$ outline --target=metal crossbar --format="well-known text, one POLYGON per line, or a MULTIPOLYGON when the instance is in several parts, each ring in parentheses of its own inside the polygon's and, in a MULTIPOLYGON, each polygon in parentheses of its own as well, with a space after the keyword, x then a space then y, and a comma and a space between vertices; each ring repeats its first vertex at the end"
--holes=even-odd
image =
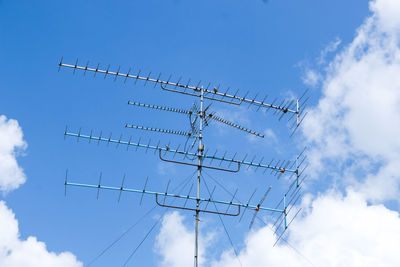
MULTIPOLYGON (((85 134, 69 132, 65 132, 64 135, 80 138, 99 141, 124 145, 140 148, 155 150, 159 150, 170 153, 177 154, 192 156, 197 156, 198 154, 194 152, 186 151, 181 151, 168 147, 170 146, 163 147, 145 144, 128 141, 114 139, 105 137, 85 135, 85 134)), ((295 173, 297 169, 286 169, 282 168, 277 165, 265 164, 259 163, 243 160, 239 160, 232 158, 227 158, 219 157, 215 155, 209 156, 211 155, 203 155, 202 158, 206 159, 224 161, 222 162, 233 163, 254 167, 268 169, 278 172, 282 172, 295 173)))

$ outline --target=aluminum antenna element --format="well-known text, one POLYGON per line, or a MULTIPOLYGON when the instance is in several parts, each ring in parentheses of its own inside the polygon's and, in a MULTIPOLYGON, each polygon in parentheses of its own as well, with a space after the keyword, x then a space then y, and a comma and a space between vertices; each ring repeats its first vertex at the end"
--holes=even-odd
POLYGON ((159 84, 162 89, 168 91, 197 97, 210 100, 237 105, 241 105, 243 103, 256 106, 258 111, 260 108, 271 109, 284 114, 292 114, 296 115, 296 126, 298 127, 302 120, 300 116, 301 109, 299 105, 299 101, 298 99, 296 108, 291 106, 292 101, 283 101, 278 105, 274 104, 275 101, 271 104, 264 102, 266 98, 259 100, 256 99, 258 94, 253 98, 247 98, 248 92, 242 98, 238 93, 232 94, 227 93, 229 89, 224 92, 216 86, 210 88, 210 86, 205 87, 199 83, 196 85, 191 85, 190 80, 186 83, 180 83, 181 79, 175 82, 170 81, 170 77, 168 80, 162 80, 160 75, 155 78, 151 78, 151 72, 146 76, 141 76, 139 71, 136 75, 128 73, 121 73, 119 67, 117 71, 110 71, 108 64, 107 70, 85 66, 79 66, 77 61, 75 64, 69 64, 63 63, 63 57, 59 63, 59 67, 72 68, 74 72, 77 70, 87 72, 101 73, 107 75, 116 77, 120 76, 126 79, 133 79, 135 82, 139 80, 145 83, 149 82, 159 84))
MULTIPOLYGON (((96 189, 98 198, 101 190, 116 191, 119 202, 123 192, 137 194, 140 198, 139 204, 141 204, 145 195, 153 197, 156 204, 162 207, 184 210, 195 214, 195 226, 194 263, 195 267, 199 267, 199 248, 200 214, 214 214, 232 217, 239 216, 241 222, 246 210, 254 210, 249 229, 253 226, 259 212, 269 212, 275 216, 275 229, 278 242, 300 211, 295 212, 297 203, 301 196, 302 184, 305 178, 303 174, 308 165, 303 151, 294 161, 286 160, 269 160, 260 159, 255 155, 240 155, 235 151, 231 153, 224 149, 222 153, 204 145, 203 137, 213 121, 240 130, 244 133, 263 138, 264 134, 242 126, 235 122, 224 118, 212 108, 212 103, 219 102, 233 108, 245 104, 246 108, 254 107, 253 110, 267 112, 271 110, 270 114, 277 116, 279 122, 287 115, 287 120, 291 127, 291 136, 295 133, 307 114, 306 107, 308 99, 306 91, 299 99, 276 99, 271 102, 267 101, 267 96, 259 98, 259 94, 253 94, 249 91, 243 95, 239 89, 230 94, 230 88, 212 84, 179 79, 175 80, 170 76, 167 80, 163 79, 161 73, 153 77, 151 72, 144 72, 131 68, 125 73, 119 65, 115 70, 109 65, 105 68, 101 68, 99 63, 93 67, 88 64, 80 66, 77 59, 74 64, 65 64, 62 58, 58 65, 59 69, 64 68, 72 69, 73 73, 81 71, 85 74, 90 72, 105 79, 109 77, 115 81, 119 78, 125 82, 131 80, 135 83, 140 80, 144 86, 151 84, 154 88, 158 86, 163 91, 195 97, 195 102, 186 105, 192 108, 173 107, 156 104, 150 104, 132 100, 126 101, 129 106, 150 111, 175 113, 186 117, 189 126, 181 130, 169 129, 162 127, 140 125, 133 122, 128 122, 120 126, 150 134, 166 134, 184 137, 183 142, 176 145, 164 141, 152 142, 150 138, 135 137, 127 139, 120 135, 115 138, 111 135, 97 134, 93 131, 86 133, 80 129, 76 131, 65 129, 64 137, 73 137, 77 140, 86 140, 90 143, 113 145, 137 151, 152 151, 157 154, 160 160, 173 164, 178 164, 193 167, 197 178, 185 195, 169 189, 175 179, 169 179, 164 191, 148 190, 151 186, 147 177, 143 187, 137 188, 129 188, 125 186, 125 174, 121 182, 116 186, 103 185, 101 172, 97 184, 77 183, 69 181, 67 172, 64 180, 65 192, 67 186, 96 189), (256 170, 261 169, 264 174, 268 172, 276 176, 280 183, 290 183, 289 189, 275 208, 263 204, 273 187, 268 188, 258 203, 251 203, 256 189, 245 204, 237 200, 237 189, 227 201, 218 196, 219 188, 229 192, 223 185, 214 179, 214 189, 210 192, 204 177, 205 169, 229 173, 239 173, 243 168, 256 170), (209 197, 203 197, 201 189, 204 183, 209 193, 209 197), (196 193, 191 194, 194 186, 196 193), (280 179, 284 175, 288 176, 280 179)), ((231 242, 231 239, 220 216, 219 218, 231 242)))
MULTIPOLYGON (((65 132, 64 135, 82 139, 95 140, 95 141, 107 143, 107 144, 112 143, 120 145, 125 145, 129 147, 133 147, 153 150, 160 151, 173 155, 175 154, 193 157, 197 156, 197 153, 183 150, 178 150, 177 148, 173 148, 169 145, 162 146, 149 144, 138 142, 134 142, 130 140, 113 139, 112 137, 91 136, 83 133, 65 132)), ((259 162, 246 160, 247 156, 241 160, 233 157, 225 157, 217 155, 217 152, 212 155, 208 155, 206 154, 202 156, 203 161, 209 159, 209 160, 233 164, 243 165, 249 167, 268 169, 274 172, 283 173, 295 173, 297 169, 283 169, 280 164, 275 164, 264 162, 265 163, 259 162)))

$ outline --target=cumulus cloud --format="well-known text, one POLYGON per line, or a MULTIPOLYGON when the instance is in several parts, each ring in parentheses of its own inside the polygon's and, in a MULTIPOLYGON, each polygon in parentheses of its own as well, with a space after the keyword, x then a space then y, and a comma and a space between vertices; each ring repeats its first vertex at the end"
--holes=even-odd
POLYGON ((7 207, 4 201, 0 201, 0 266, 7 267, 15 267, 19 266, 30 267, 50 267, 57 266, 74 267, 83 266, 82 263, 78 262, 73 254, 69 252, 65 252, 58 254, 47 251, 45 243, 38 241, 36 237, 30 236, 25 240, 21 240, 18 227, 18 223, 13 212, 7 207))
MULTIPOLYGON (((262 227, 248 234, 239 256, 243 266, 398 266, 400 259, 397 248, 400 241, 400 223, 399 212, 384 206, 387 200, 399 200, 400 176, 398 169, 400 162, 400 24, 400 0, 376 0, 370 2, 371 14, 357 30, 354 40, 339 51, 333 60, 319 73, 315 73, 322 87, 322 96, 317 105, 309 111, 308 119, 304 121, 302 135, 310 148, 308 156, 311 164, 311 173, 318 183, 323 184, 328 190, 315 196, 310 195, 304 198, 301 205, 305 211, 288 230, 286 238, 290 244, 283 242, 272 248, 275 240, 269 227, 262 227)), ((227 250, 211 263, 213 267, 240 266, 231 250, 227 250)), ((341 42, 336 42, 335 49, 341 42)))
MULTIPOLYGON (((207 265, 214 267, 279 266, 360 266, 364 267, 387 266, 396 266, 400 259, 397 248, 400 241, 400 220, 398 212, 387 209, 384 205, 369 205, 362 195, 351 190, 345 195, 332 191, 314 198, 310 195, 305 198, 302 204, 305 213, 289 229, 288 243, 281 242, 273 248, 276 238, 271 230, 272 226, 262 227, 249 233, 244 243, 244 248, 240 251, 238 260, 232 249, 226 250, 216 259, 208 259, 207 265)), ((183 218, 177 211, 164 217, 162 228, 157 238, 156 248, 163 258, 161 266, 190 266, 193 262, 193 248, 194 234, 183 223, 183 218)), ((204 244, 201 244, 201 255, 204 255, 204 244)), ((202 256, 202 261, 204 266, 204 260, 202 256)))
POLYGON ((23 134, 21 129, 17 121, 12 119, 7 119, 5 115, 1 115, 0 118, 0 191, 5 192, 5 193, 13 190, 17 188, 26 181, 26 178, 22 168, 17 164, 16 156, 25 149, 27 145, 23 138, 23 134))
MULTIPOLYGON (((5 267, 15 267, 19 266, 30 267, 49 267, 58 266, 73 267, 82 265, 71 252, 65 252, 58 254, 47 251, 45 243, 38 241, 36 237, 31 236, 24 240, 20 238, 18 223, 13 212, 7 207, 5 201, 0 201, 0 266, 5 267)), ((23 139, 23 132, 17 121, 12 119, 7 119, 3 114, 0 117, 0 191, 4 192, 8 192, 17 188, 27 180, 22 168, 18 164, 16 157, 28 146, 23 139)))
MULTIPOLYGON (((289 246, 283 242, 273 248, 275 240, 269 227, 264 227, 249 234, 245 242, 245 248, 240 252, 239 256, 242 266, 364 266, 396 266, 400 260, 397 247, 400 241, 400 219, 398 213, 390 210, 381 205, 369 206, 362 196, 354 192, 348 192, 347 196, 331 192, 314 199, 303 202, 304 208, 308 210, 305 215, 296 222, 290 229, 290 237, 288 242, 299 250, 295 251, 289 246), (311 207, 307 208, 310 203, 311 207)), ((233 255, 231 251, 223 252, 221 257, 212 264, 212 267, 241 266, 233 255)))
MULTIPOLYGON (((175 211, 165 215, 162 221, 162 227, 156 239, 156 250, 162 257, 161 266, 176 267, 185 267, 193 264, 194 246, 194 231, 187 229, 183 222, 184 218, 179 212, 175 211)), ((208 241, 212 239, 213 233, 209 233, 206 237, 200 235, 199 240, 199 264, 202 265, 205 261, 205 251, 208 241)))
POLYGON ((400 2, 387 0, 372 1, 370 6, 373 13, 358 30, 357 34, 353 42, 340 53, 328 67, 327 76, 323 83, 323 96, 320 100, 317 107, 311 110, 310 115, 304 123, 303 132, 307 142, 313 145, 309 155, 317 177, 323 172, 332 171, 341 177, 346 178, 345 183, 350 179, 354 179, 358 189, 365 193, 365 197, 373 201, 382 201, 397 198, 400 181, 400 176, 393 166, 398 165, 400 158, 400 123, 400 101, 400 50, 399 46, 400 28, 400 17, 392 16, 393 10, 400 13, 400 2), (367 179, 359 178, 359 173, 367 173, 367 179), (376 191, 377 186, 380 190, 376 191))

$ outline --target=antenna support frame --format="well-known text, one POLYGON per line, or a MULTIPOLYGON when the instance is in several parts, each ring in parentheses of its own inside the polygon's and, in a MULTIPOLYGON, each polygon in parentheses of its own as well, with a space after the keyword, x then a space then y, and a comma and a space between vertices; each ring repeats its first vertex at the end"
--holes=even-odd
POLYGON ((161 149, 159 149, 159 158, 163 161, 171 163, 181 164, 184 165, 200 167, 205 168, 217 170, 223 171, 236 173, 240 171, 240 162, 235 162, 238 164, 238 168, 235 170, 220 168, 215 167, 211 166, 208 166, 196 164, 184 162, 171 160, 168 160, 162 157, 161 149))
MULTIPOLYGON (((194 211, 199 212, 215 214, 231 216, 236 216, 240 215, 240 205, 232 204, 230 205, 238 207, 238 209, 237 213, 226 213, 209 210, 197 209, 193 208, 189 208, 180 206, 176 206, 163 204, 158 201, 158 197, 159 193, 157 193, 155 194, 156 198, 156 202, 158 206, 169 208, 174 208, 178 209, 194 211)), ((164 194, 160 194, 161 196, 164 194)))

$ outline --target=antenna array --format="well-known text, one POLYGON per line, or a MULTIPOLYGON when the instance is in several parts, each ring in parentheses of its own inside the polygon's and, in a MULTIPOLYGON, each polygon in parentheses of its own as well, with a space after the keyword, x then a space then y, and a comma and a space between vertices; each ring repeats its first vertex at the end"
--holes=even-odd
POLYGON ((108 76, 114 77, 114 82, 119 77, 123 78, 125 84, 128 78, 134 80, 136 85, 138 80, 143 81, 145 87, 148 82, 154 83, 154 88, 158 83, 162 89, 168 91, 197 97, 210 100, 236 105, 248 104, 249 106, 254 105, 259 111, 262 107, 267 112, 272 109, 274 115, 280 114, 279 121, 287 114, 291 114, 288 119, 289 122, 296 116, 296 120, 291 124, 292 135, 300 125, 307 114, 307 112, 304 113, 309 97, 304 99, 308 91, 306 90, 298 100, 292 99, 288 100, 284 99, 280 103, 276 97, 270 104, 265 101, 269 96, 265 96, 262 101, 258 99, 258 94, 256 94, 254 98, 248 98, 249 90, 241 97, 238 88, 234 94, 229 93, 230 89, 229 87, 225 90, 220 89, 220 85, 212 87, 210 82, 207 86, 203 86, 200 81, 195 85, 191 83, 191 79, 189 79, 187 83, 182 83, 180 78, 175 82, 171 81, 172 76, 171 74, 167 80, 161 80, 161 73, 155 78, 150 77, 152 73, 151 70, 147 76, 141 76, 141 72, 140 68, 136 74, 132 74, 132 69, 130 68, 127 73, 120 72, 121 68, 120 65, 116 71, 110 71, 110 65, 108 65, 107 69, 100 69, 100 64, 97 64, 96 68, 89 67, 89 62, 84 66, 78 65, 78 58, 74 65, 63 63, 63 58, 60 59, 59 66, 59 71, 61 67, 73 68, 73 74, 77 70, 83 71, 85 75, 88 72, 93 72, 95 77, 97 73, 104 74, 104 79, 108 76))
POLYGON ((147 104, 128 100, 128 104, 134 107, 160 111, 171 112, 187 116, 189 123, 189 130, 177 130, 156 128, 152 126, 143 126, 126 123, 125 128, 137 130, 182 136, 187 139, 185 145, 174 147, 169 144, 163 144, 151 142, 142 142, 140 137, 136 142, 131 136, 127 140, 121 135, 117 140, 110 135, 104 137, 101 131, 98 135, 81 133, 81 129, 77 132, 69 131, 67 127, 63 135, 81 139, 102 143, 126 146, 127 151, 129 148, 148 150, 158 153, 160 160, 171 163, 193 166, 197 169, 197 196, 190 195, 191 189, 187 195, 168 193, 169 181, 164 192, 151 191, 146 188, 148 181, 147 177, 143 190, 124 187, 125 175, 121 187, 106 186, 101 184, 101 174, 97 185, 70 182, 66 173, 65 186, 83 187, 97 189, 97 198, 101 190, 118 191, 120 199, 122 192, 141 194, 140 204, 144 195, 153 195, 158 206, 194 211, 196 215, 195 238, 195 253, 194 258, 195 266, 198 267, 198 245, 199 219, 200 213, 209 213, 230 216, 237 216, 241 214, 240 222, 247 210, 254 211, 249 228, 253 226, 259 211, 270 212, 276 216, 274 227, 278 242, 294 219, 299 214, 300 209, 293 213, 291 211, 301 197, 300 190, 305 177, 303 173, 307 166, 302 166, 307 159, 303 151, 294 161, 278 160, 264 161, 264 157, 259 160, 254 156, 249 160, 247 154, 243 157, 226 152, 220 154, 216 149, 214 153, 205 147, 202 141, 204 128, 215 122, 231 127, 263 139, 264 135, 225 119, 215 112, 209 110, 211 105, 205 107, 205 101, 215 101, 237 106, 245 104, 256 107, 256 111, 263 110, 267 112, 272 109, 274 115, 279 115, 279 121, 287 114, 289 122, 294 119, 290 127, 291 137, 298 128, 307 114, 304 110, 308 100, 305 96, 307 91, 298 99, 292 99, 280 101, 274 100, 270 103, 266 103, 267 95, 260 101, 256 96, 248 99, 249 92, 241 96, 238 89, 235 93, 229 93, 229 88, 223 91, 220 86, 203 85, 201 81, 196 84, 192 84, 190 79, 185 83, 181 82, 181 78, 174 82, 171 81, 171 76, 166 80, 161 80, 161 73, 155 78, 151 76, 151 72, 146 76, 141 76, 140 70, 134 75, 130 68, 127 73, 120 72, 120 67, 115 71, 110 71, 110 65, 105 70, 100 68, 100 64, 95 68, 89 66, 89 62, 84 66, 78 65, 78 60, 73 64, 64 64, 62 58, 58 67, 70 68, 74 71, 92 72, 94 76, 100 74, 113 77, 115 82, 117 78, 123 79, 124 83, 129 79, 136 81, 143 81, 145 85, 150 82, 166 91, 200 98, 200 106, 194 103, 192 108, 186 109, 147 104), (268 171, 279 179, 282 175, 289 174, 289 180, 293 180, 278 205, 274 208, 262 206, 272 188, 267 189, 260 201, 252 204, 254 192, 245 205, 236 199, 236 191, 230 201, 220 200, 213 197, 215 186, 208 198, 199 196, 203 169, 209 169, 228 172, 239 172, 243 166, 257 170, 268 171), (184 201, 184 205, 178 205, 166 204, 166 199, 175 199, 184 201), (180 161, 175 159, 176 155, 183 157, 180 161), (209 202, 214 205, 214 209, 208 207, 209 202), (188 140, 192 140, 191 145, 187 145, 188 140), (197 143, 197 150, 192 150, 197 143))

